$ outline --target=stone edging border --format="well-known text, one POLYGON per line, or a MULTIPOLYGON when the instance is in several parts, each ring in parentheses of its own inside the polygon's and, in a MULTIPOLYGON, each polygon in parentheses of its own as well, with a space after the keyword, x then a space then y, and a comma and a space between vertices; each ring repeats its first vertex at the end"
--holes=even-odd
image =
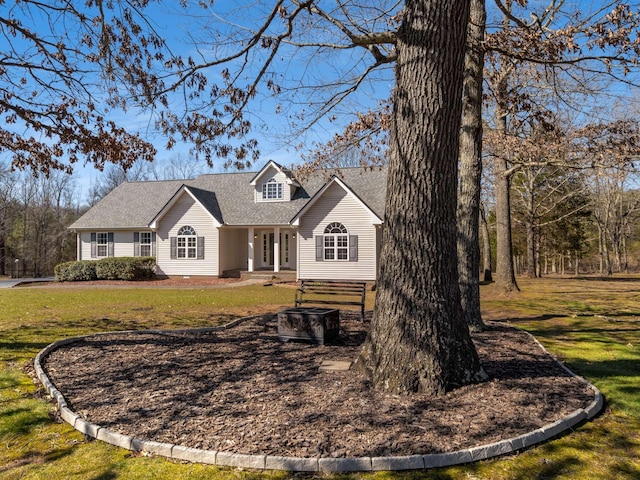
POLYGON ((151 330, 108 332, 68 338, 54 342, 39 352, 34 361, 35 372, 47 392, 56 402, 60 417, 81 433, 113 445, 133 451, 141 451, 177 460, 224 466, 265 470, 277 470, 307 472, 336 472, 413 470, 437 468, 469 463, 508 454, 546 441, 597 415, 604 407, 604 397, 598 389, 584 378, 577 375, 553 355, 532 335, 526 332, 546 354, 550 356, 570 375, 580 379, 594 391, 594 401, 585 409, 578 409, 561 419, 525 434, 501 441, 453 452, 433 454, 418 454, 407 456, 342 458, 318 458, 288 457, 268 455, 252 455, 200 449, 136 438, 118 433, 86 421, 70 409, 64 397, 51 382, 41 365, 42 360, 51 352, 62 346, 91 337, 117 333, 180 334, 215 331, 230 328, 245 320, 256 317, 244 317, 222 326, 194 329, 170 330, 151 330))

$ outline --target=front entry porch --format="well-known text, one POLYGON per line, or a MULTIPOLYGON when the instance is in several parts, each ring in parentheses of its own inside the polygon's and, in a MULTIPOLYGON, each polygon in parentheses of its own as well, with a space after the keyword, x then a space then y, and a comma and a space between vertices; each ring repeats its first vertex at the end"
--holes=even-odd
POLYGON ((247 272, 266 271, 277 273, 283 270, 295 270, 296 266, 296 229, 285 227, 272 227, 268 228, 260 227, 249 227, 248 232, 247 272))

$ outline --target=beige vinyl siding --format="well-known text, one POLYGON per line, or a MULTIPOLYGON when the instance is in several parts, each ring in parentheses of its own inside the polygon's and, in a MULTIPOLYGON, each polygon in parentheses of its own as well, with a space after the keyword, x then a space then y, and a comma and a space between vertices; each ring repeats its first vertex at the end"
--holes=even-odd
POLYGON ((188 193, 183 192, 180 197, 159 222, 157 234, 157 255, 158 273, 166 275, 176 275, 185 276, 196 275, 219 276, 218 254, 219 238, 219 229, 215 226, 212 218, 188 193), (182 226, 190 226, 196 231, 197 237, 205 237, 204 250, 204 259, 171 259, 171 250, 170 237, 175 237, 182 226))
POLYGON ((330 186, 307 212, 301 217, 298 233, 298 278, 306 279, 376 280, 376 250, 378 242, 376 228, 373 224, 369 213, 352 195, 347 193, 339 184, 335 183, 330 186), (342 223, 348 230, 348 235, 358 235, 358 258, 357 262, 343 261, 316 261, 315 242, 315 237, 324 234, 325 227, 332 222, 342 223))
POLYGON ((294 186, 287 183, 287 178, 285 174, 270 166, 260 177, 256 183, 255 193, 255 202, 275 202, 290 201, 293 192, 294 186), (275 178, 276 182, 283 184, 283 199, 263 199, 262 194, 263 185, 273 178, 275 178))
POLYGON ((239 269, 247 269, 248 245, 248 229, 240 229, 222 228, 219 230, 220 240, 220 274, 226 270, 239 269))
POLYGON ((94 230, 96 231, 87 231, 80 232, 78 237, 80 242, 79 256, 78 260, 95 260, 103 257, 91 258, 91 234, 100 232, 113 233, 114 239, 114 257, 123 257, 134 256, 134 231, 94 230))

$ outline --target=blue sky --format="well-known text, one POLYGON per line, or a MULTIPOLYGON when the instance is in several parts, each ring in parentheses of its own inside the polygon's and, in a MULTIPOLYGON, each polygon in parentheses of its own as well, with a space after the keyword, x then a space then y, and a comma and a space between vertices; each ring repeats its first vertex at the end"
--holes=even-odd
MULTIPOLYGON (((388 69, 363 86, 357 95, 353 95, 335 111, 337 122, 321 121, 311 129, 292 138, 286 135, 290 132, 289 117, 275 114, 277 102, 269 95, 261 92, 252 106, 250 117, 257 129, 252 134, 260 141, 261 158, 258 162, 257 168, 271 159, 285 165, 298 162, 301 154, 294 148, 298 142, 309 146, 314 142, 322 143, 341 131, 345 124, 353 118, 351 114, 376 106, 379 101, 388 98, 393 84, 392 71, 388 69)), ((155 4, 148 10, 152 24, 167 41, 174 52, 183 55, 211 55, 212 50, 207 41, 215 35, 210 28, 205 34, 200 29, 205 26, 210 27, 215 24, 221 35, 248 27, 253 18, 271 6, 273 2, 230 0, 214 2, 214 9, 205 10, 194 8, 185 12, 174 2, 155 4)), ((336 80, 350 72, 356 74, 364 68, 360 49, 343 51, 339 56, 335 51, 328 51, 311 58, 285 58, 288 52, 284 49, 279 60, 277 75, 287 79, 286 84, 293 87, 296 78, 314 79, 319 82, 336 80)), ((132 108, 127 112, 111 111, 109 117, 132 132, 137 132, 156 146, 160 160, 188 152, 190 145, 179 144, 168 152, 165 147, 166 139, 154 132, 152 119, 147 111, 140 111, 132 108)), ((93 168, 78 166, 76 175, 85 186, 101 174, 93 168)), ((568 1, 564 5, 569 11, 576 6, 586 10, 592 10, 609 2, 599 1, 568 1)), ((300 91, 292 90, 285 96, 285 100, 297 101, 300 91)), ((489 16, 495 18, 495 6, 488 0, 489 16)), ((336 32, 326 31, 318 35, 330 39, 336 32)), ((219 73, 212 70, 207 73, 213 81, 219 73)), ((532 0, 529 5, 541 5, 546 2, 532 0)), ((371 2, 372 6, 378 6, 384 2, 371 2)), ((44 17, 32 21, 45 22, 44 17)), ((333 3, 327 0, 322 5, 329 5, 333 3)), ((301 103, 310 99, 300 97, 301 103)), ((315 40, 302 36, 301 40, 315 40)), ((0 51, 2 51, 2 38, 0 38, 0 51)), ((214 170, 219 171, 219 162, 214 170)))
MULTIPOLYGON (((262 90, 249 110, 249 117, 256 128, 251 136, 258 139, 261 158, 257 162, 256 169, 271 159, 286 165, 299 162, 300 155, 294 145, 301 143, 310 145, 314 142, 323 143, 340 131, 352 117, 347 115, 375 106, 379 100, 388 97, 391 85, 388 75, 387 83, 365 85, 361 94, 352 97, 335 112, 338 120, 334 122, 322 121, 310 129, 291 137, 289 121, 291 117, 275 115, 277 102, 262 90)), ((215 37, 215 32, 210 29, 201 34, 200 27, 211 27, 214 23, 221 34, 246 27, 251 24, 251 16, 259 15, 261 9, 272 7, 270 2, 217 1, 214 5, 215 10, 194 8, 187 11, 182 10, 176 2, 155 3, 146 11, 152 25, 165 39, 174 53, 186 56, 193 55, 196 59, 201 55, 211 56, 212 48, 207 43, 209 38, 215 37), (235 9, 239 6, 244 6, 240 11, 235 9)), ((180 143, 170 150, 165 149, 166 139, 154 131, 154 121, 148 111, 130 107, 127 112, 112 109, 105 116, 131 132, 137 132, 158 149, 157 159, 161 160, 188 153, 190 145, 180 143)), ((341 55, 327 54, 328 63, 322 64, 312 59, 300 64, 285 57, 288 53, 284 50, 278 64, 278 75, 292 79, 305 75, 309 78, 315 77, 319 82, 337 77, 353 59, 353 52, 347 52, 341 55)), ((75 174, 84 190, 101 174, 94 167, 78 165, 74 166, 75 174)), ((36 11, 36 15, 20 17, 24 24, 43 34, 48 31, 50 19, 36 11)), ((53 21, 57 34, 66 35, 73 31, 69 24, 53 21)), ((0 52, 8 48, 9 37, 0 37, 0 52)), ((10 0, 2 5, 19 15, 20 11, 10 0)), ((219 71, 210 70, 206 73, 213 82, 219 71)), ((286 99, 294 101, 299 92, 292 92, 286 99)), ((20 46, 20 37, 9 40, 15 45, 20 46)), ((223 162, 217 162, 213 171, 219 171, 223 162)), ((0 160, 9 156, 0 153, 0 160)), ((22 127, 16 124, 17 131, 22 127)))

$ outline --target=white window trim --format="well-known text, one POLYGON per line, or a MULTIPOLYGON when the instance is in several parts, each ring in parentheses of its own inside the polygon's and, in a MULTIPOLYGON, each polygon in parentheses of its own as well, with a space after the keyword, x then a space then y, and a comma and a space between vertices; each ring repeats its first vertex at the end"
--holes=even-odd
POLYGON ((139 232, 139 240, 140 256, 148 257, 152 255, 153 248, 152 247, 153 237, 152 232, 148 231, 143 232, 139 232))
POLYGON ((109 248, 108 232, 96 232, 96 258, 104 258, 108 257, 109 248))
POLYGON ((335 222, 328 225, 325 229, 323 237, 323 261, 328 261, 349 262, 349 236, 348 231, 344 225, 337 222, 335 222))
POLYGON ((269 201, 276 201, 284 199, 284 187, 283 183, 279 182, 274 178, 273 178, 268 181, 262 184, 262 200, 269 201))
POLYGON ((177 236, 177 243, 176 258, 180 260, 191 260, 197 258, 197 235, 195 231, 192 227, 186 226, 180 229, 177 236))

